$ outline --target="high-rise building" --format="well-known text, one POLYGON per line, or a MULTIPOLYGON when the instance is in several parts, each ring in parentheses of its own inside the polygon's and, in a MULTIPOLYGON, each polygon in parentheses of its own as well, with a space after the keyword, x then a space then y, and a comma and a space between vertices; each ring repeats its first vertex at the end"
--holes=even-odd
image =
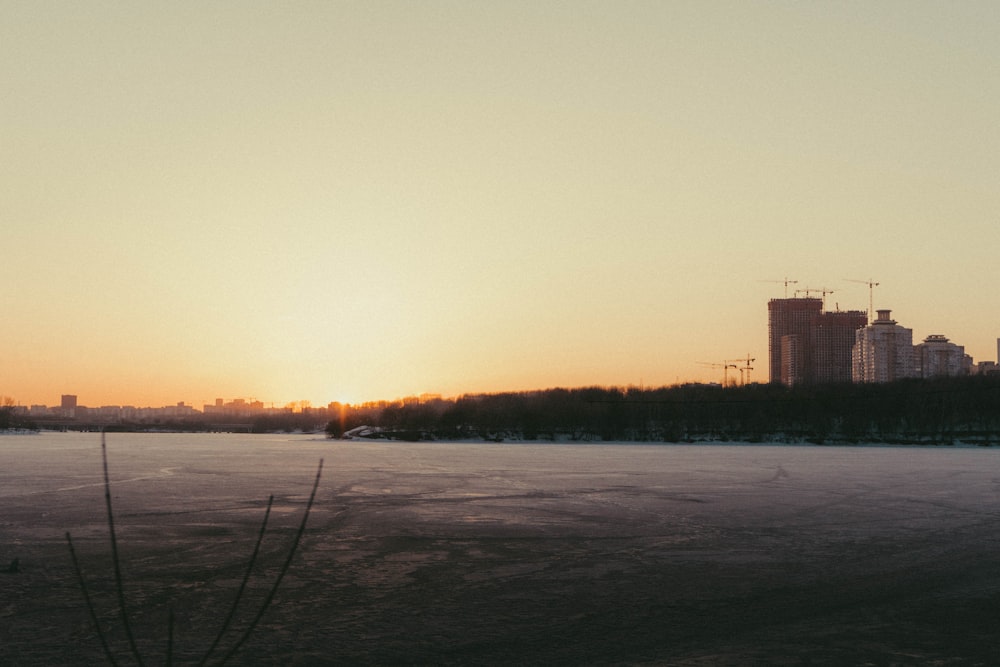
POLYGON ((918 377, 926 378, 946 376, 956 376, 969 374, 972 359, 965 354, 964 347, 950 342, 948 338, 943 335, 930 335, 920 344, 914 346, 915 372, 918 377))
POLYGON ((788 385, 809 381, 808 370, 812 362, 808 343, 810 339, 812 322, 822 310, 823 301, 817 297, 773 299, 768 302, 769 320, 769 380, 773 383, 779 382, 788 385))
POLYGON ((77 395, 61 395, 60 410, 61 415, 66 418, 75 418, 77 411, 77 395))
POLYGON ((914 376, 914 350, 912 340, 912 330, 898 325, 890 316, 891 310, 878 310, 876 320, 870 325, 856 331, 856 340, 853 350, 852 379, 856 382, 886 382, 914 376))
POLYGON ((819 298, 806 297, 769 300, 769 359, 770 381, 791 385, 834 382, 850 382, 852 374, 852 350, 855 340, 855 331, 867 324, 867 313, 863 311, 843 311, 823 312, 823 301, 819 298))
POLYGON ((803 382, 805 377, 807 367, 805 361, 806 344, 804 342, 804 337, 797 334, 791 334, 780 337, 780 368, 778 381, 789 386, 803 382))
POLYGON ((852 381, 852 352, 856 338, 856 332, 868 323, 867 311, 850 310, 845 311, 822 312, 817 317, 813 326, 813 380, 820 383, 847 382, 852 381))

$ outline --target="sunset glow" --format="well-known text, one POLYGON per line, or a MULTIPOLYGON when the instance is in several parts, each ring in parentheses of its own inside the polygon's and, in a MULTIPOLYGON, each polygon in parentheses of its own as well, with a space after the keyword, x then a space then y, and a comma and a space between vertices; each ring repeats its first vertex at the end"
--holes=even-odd
POLYGON ((943 333, 978 360, 996 360, 1000 321, 997 256, 1000 245, 1000 4, 883 2, 873 4, 704 2, 435 2, 160 4, 4 2, 0 34, 1 234, 0 394, 23 404, 58 404, 60 393, 78 394, 81 405, 201 405, 222 397, 321 405, 414 395, 721 380, 721 371, 700 363, 755 357, 753 380, 767 381, 767 300, 783 296, 785 276, 798 281, 791 289, 829 288, 828 309, 869 309, 869 277, 879 282, 871 298, 919 338, 943 333))

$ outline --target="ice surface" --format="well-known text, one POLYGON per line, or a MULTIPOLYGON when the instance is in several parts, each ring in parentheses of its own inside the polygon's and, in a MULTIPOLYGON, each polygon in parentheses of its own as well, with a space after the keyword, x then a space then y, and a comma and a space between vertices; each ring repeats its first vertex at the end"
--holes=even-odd
MULTIPOLYGON (((304 507, 319 457, 325 459, 323 480, 301 549, 264 621, 242 653, 243 664, 929 664, 986 664, 1000 647, 995 626, 1000 600, 1000 451, 983 448, 942 448, 707 445, 408 443, 326 441, 308 436, 109 434, 107 444, 128 603, 149 662, 162 662, 169 606, 178 615, 176 659, 189 662, 208 646, 243 574, 269 493, 276 496, 270 527, 252 589, 258 601, 281 564, 304 507)), ((104 622, 121 656, 126 649, 117 618, 104 509, 98 434, 44 434, 0 437, 0 567, 18 557, 20 573, 0 575, 0 665, 101 663, 101 650, 73 576, 63 534, 71 530, 104 622)))

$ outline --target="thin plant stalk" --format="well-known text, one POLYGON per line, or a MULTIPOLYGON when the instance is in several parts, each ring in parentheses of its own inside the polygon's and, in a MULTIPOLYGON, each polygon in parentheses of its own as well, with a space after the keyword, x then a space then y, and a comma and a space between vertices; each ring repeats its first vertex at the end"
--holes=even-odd
POLYGON ((119 607, 124 629, 132 652, 139 666, 143 667, 144 663, 138 649, 128 616, 125 600, 123 583, 113 515, 107 457, 106 438, 102 429, 101 438, 102 457, 107 517, 110 535, 112 555, 119 607))
POLYGON ((233 656, 251 635, 275 596, 281 582, 290 567, 299 543, 304 532, 310 511, 315 499, 321 476, 323 465, 323 459, 320 459, 312 489, 305 509, 303 517, 286 559, 274 583, 257 614, 237 641, 223 657, 218 664, 221 667, 233 656))
POLYGON ((67 531, 66 536, 72 561, 80 588, 106 658, 112 667, 117 667, 117 663, 110 649, 109 645, 102 629, 90 596, 75 550, 70 533, 67 531))
POLYGON ((205 664, 218 645, 229 628, 234 617, 245 590, 255 564, 266 529, 274 498, 273 494, 269 496, 267 506, 254 549, 236 596, 225 620, 215 639, 199 663, 199 667, 205 664))
MULTIPOLYGON (((127 612, 112 504, 105 432, 101 431, 101 443, 106 507, 119 609, 131 651, 139 667, 145 667, 138 649, 127 612)), ((308 518, 315 499, 322 473, 324 459, 320 459, 311 492, 300 524, 285 561, 258 612, 238 640, 223 657, 218 664, 223 665, 235 654, 251 635, 275 596, 281 582, 290 567, 306 527, 308 518)), ((273 503, 273 495, 268 498, 268 504, 253 553, 231 609, 217 637, 199 664, 204 665, 218 645, 230 626, 243 596, 260 550, 273 503)), ((70 533, 66 531, 66 536, 75 573, 89 613, 108 662, 113 667, 118 665, 100 623, 82 572, 70 533)), ((166 665, 170 667, 173 663, 175 618, 173 608, 169 608, 166 655, 166 665)))
POLYGON ((169 610, 168 621, 168 632, 167 647, 165 663, 166 667, 172 667, 173 661, 174 629, 174 623, 175 619, 172 605, 169 610))

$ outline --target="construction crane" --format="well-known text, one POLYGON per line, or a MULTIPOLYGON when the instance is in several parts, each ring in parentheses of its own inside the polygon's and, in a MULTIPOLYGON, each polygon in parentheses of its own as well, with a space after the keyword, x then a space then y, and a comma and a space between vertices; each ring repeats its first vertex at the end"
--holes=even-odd
MULTIPOLYGON (((729 367, 737 369, 740 373, 740 384, 741 386, 745 385, 744 368, 740 366, 734 364, 729 367)), ((732 360, 725 360, 728 362, 739 362, 744 361, 741 359, 736 359, 732 360)))
POLYGON ((845 279, 850 282, 854 282, 867 285, 869 288, 869 301, 868 320, 870 325, 872 321, 873 309, 873 291, 874 287, 879 286, 880 283, 872 280, 872 279, 865 280, 845 279))
POLYGON ((789 280, 787 277, 783 280, 763 280, 758 282, 783 283, 784 285, 784 298, 788 299, 788 284, 796 284, 799 282, 796 280, 789 280))
POLYGON ((801 292, 805 293, 806 296, 809 297, 811 293, 821 293, 821 300, 823 309, 825 309, 825 299, 826 295, 834 293, 834 290, 825 287, 823 288, 806 288, 794 291, 796 295, 801 292))
POLYGON ((723 381, 722 386, 724 387, 728 386, 728 371, 730 368, 737 369, 738 367, 734 364, 728 363, 696 362, 700 365, 717 369, 720 368, 723 370, 723 381))
POLYGON ((741 377, 741 385, 744 386, 749 382, 749 371, 753 370, 751 363, 755 361, 755 358, 753 358, 748 354, 745 359, 741 358, 740 359, 726 360, 727 363, 736 362, 743 364, 742 366, 735 366, 740 371, 741 377))

